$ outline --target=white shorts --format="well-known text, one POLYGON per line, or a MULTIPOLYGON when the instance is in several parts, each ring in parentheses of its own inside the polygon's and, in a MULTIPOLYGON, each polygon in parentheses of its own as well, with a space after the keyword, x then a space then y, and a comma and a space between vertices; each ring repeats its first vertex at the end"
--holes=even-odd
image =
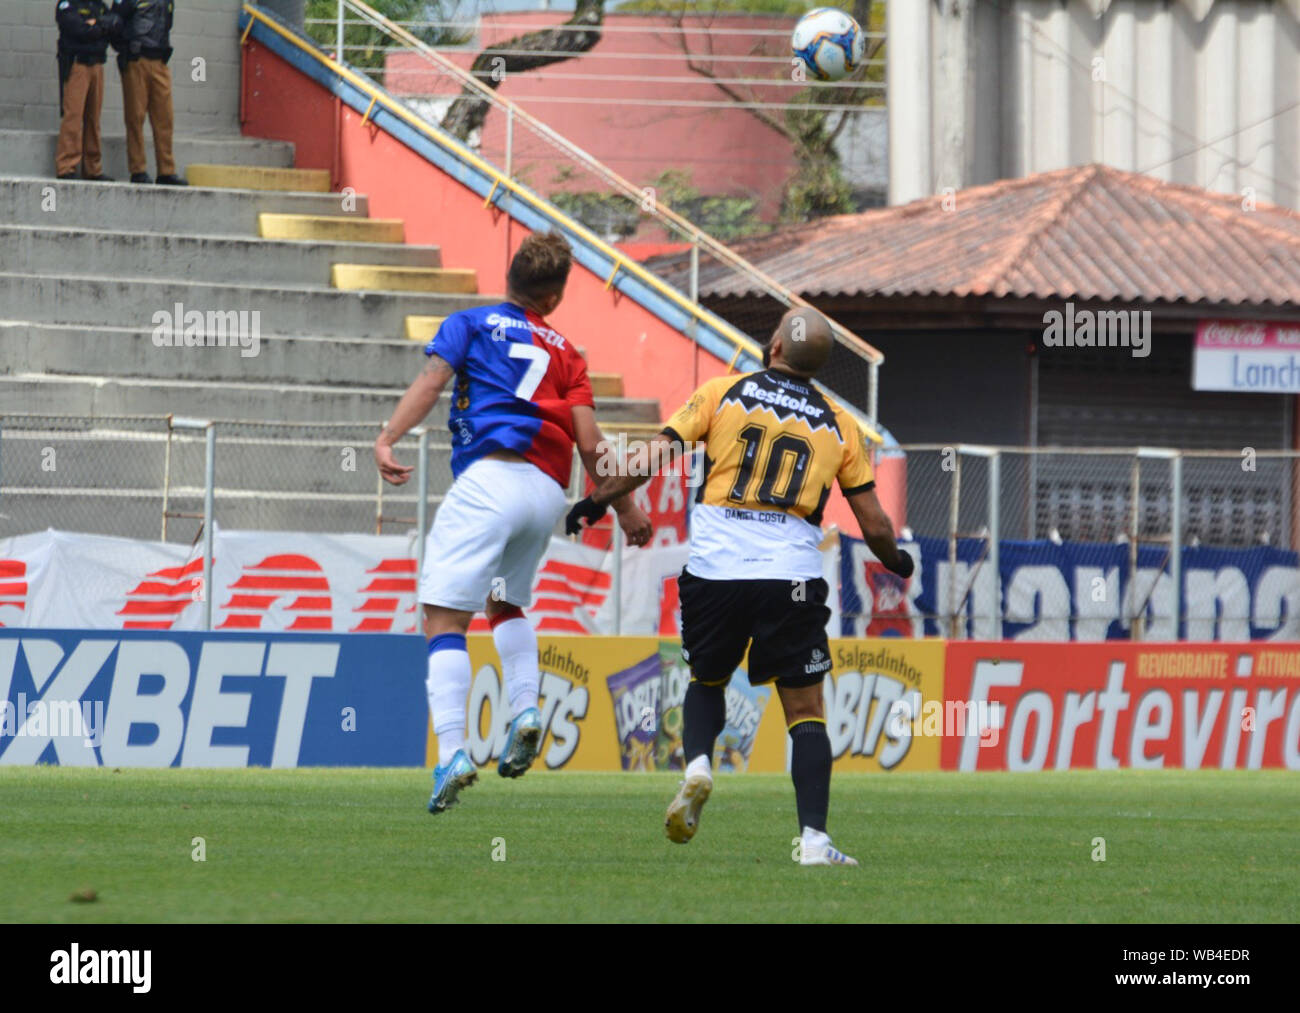
POLYGON ((419 590, 419 602, 469 612, 482 612, 489 595, 521 608, 530 605, 536 571, 567 504, 564 490, 548 475, 527 462, 480 459, 469 466, 453 483, 436 515, 427 539, 419 590))

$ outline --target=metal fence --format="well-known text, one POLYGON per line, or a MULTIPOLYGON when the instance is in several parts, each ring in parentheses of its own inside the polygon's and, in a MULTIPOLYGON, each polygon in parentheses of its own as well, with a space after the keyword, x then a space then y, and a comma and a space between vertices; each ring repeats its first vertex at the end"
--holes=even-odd
POLYGON ((450 446, 445 436, 418 429, 398 443, 398 457, 418 469, 408 486, 393 488, 380 480, 370 455, 378 424, 211 421, 169 416, 95 417, 0 415, 0 536, 48 528, 187 543, 201 536, 206 507, 226 527, 250 530, 389 533, 415 527, 425 502, 435 506, 450 483, 450 446), (425 501, 416 493, 421 486, 433 490, 425 501))
MULTIPOLYGON (((1132 637, 1148 636, 1157 584, 1184 589, 1184 560, 1202 550, 1297 549, 1300 535, 1300 451, 1186 451, 1164 448, 1036 448, 930 444, 905 446, 905 540, 919 542, 942 586, 927 589, 924 632, 954 637, 1007 635, 1025 623, 1026 604, 1005 583, 1004 555, 1011 553, 1055 566, 1052 546, 1083 548, 1121 591, 1113 617, 1132 637)), ((380 480, 370 454, 377 423, 299 423, 194 420, 173 416, 86 417, 0 414, 0 538, 49 528, 194 545, 211 534, 214 522, 231 529, 372 533, 425 532, 451 480, 450 445, 442 431, 416 430, 397 444, 398 459, 417 468, 409 484, 395 488, 380 480)), ((1177 595, 1177 616, 1164 616, 1187 635, 1208 621, 1248 622, 1257 603, 1185 592, 1177 595)), ((1029 608, 1037 619, 1063 624, 1072 637, 1081 623, 1095 622, 1102 612, 1068 594, 1044 594, 1029 608)), ((570 496, 580 494, 581 470, 575 454, 570 496)), ((634 436, 654 427, 618 426, 634 436)))
MULTIPOLYGON (((415 468, 410 481, 399 488, 383 482, 373 462, 372 449, 379 423, 317 423, 191 419, 178 416, 79 416, 0 414, 0 538, 50 529, 202 546, 204 587, 210 586, 215 525, 235 530, 386 534, 416 532, 417 564, 422 566, 426 534, 452 480, 450 443, 444 431, 417 427, 395 445, 396 459, 415 468)), ((658 430, 658 425, 619 423, 606 428, 638 439, 658 430)), ((584 472, 575 450, 568 492, 571 499, 581 495, 584 472)), ((621 586, 623 535, 616 524, 613 587, 621 586)), ((207 601, 206 625, 211 628, 211 600, 207 601)), ((621 610, 615 609, 615 627, 621 625, 621 610)))
MULTIPOLYGON (((452 481, 451 446, 446 431, 417 428, 396 444, 397 460, 417 468, 408 484, 398 487, 383 482, 373 463, 372 446, 380 424, 357 422, 322 423, 188 419, 178 416, 80 416, 0 414, 0 538, 50 528, 94 534, 192 544, 203 535, 205 515, 229 529, 388 534, 425 530, 452 481)), ((607 427, 634 437, 657 431, 658 426, 622 423, 607 427)), ((582 468, 575 452, 569 495, 578 496, 582 468)))
MULTIPOLYGON (((175 542, 193 541, 201 526, 205 493, 211 492, 218 522, 237 529, 385 533, 410 529, 418 521, 417 479, 400 488, 381 482, 370 454, 379 423, 188 420, 176 415, 96 417, 0 414, 0 535, 52 528, 175 542), (207 460, 210 439, 216 456, 207 460)), ((983 540, 994 559, 1001 541, 1041 540, 1150 546, 1295 547, 1300 543, 1300 451, 1183 451, 1166 448, 1044 448, 906 444, 906 527, 916 537, 983 540)), ((429 503, 435 508, 451 481, 450 444, 443 431, 415 430, 397 445, 398 459, 423 468, 429 503)), ((659 427, 622 424, 614 428, 636 435, 659 427)))
MULTIPOLYGON (((1166 629, 1186 632, 1189 624, 1252 620, 1250 593, 1208 597, 1192 594, 1184 578, 1185 559, 1196 550, 1296 549, 1300 543, 1300 451, 1184 451, 1170 448, 1040 448, 926 444, 906 446, 906 533, 939 557, 942 586, 934 588, 926 618, 934 631, 950 637, 1005 635, 1007 625, 1022 626, 1028 609, 1035 620, 1060 623, 1075 635, 1078 624, 1093 618, 1073 587, 1054 594, 1038 591, 1036 601, 1025 603, 1007 586, 1003 556, 1011 550, 1046 567, 1065 565, 1051 547, 1074 546, 1077 556, 1090 553, 1105 581, 1114 580, 1120 589, 1103 585, 1101 596, 1117 597, 1112 620, 1138 640, 1149 635, 1156 610, 1166 629), (1152 609, 1156 594, 1164 596, 1158 610, 1152 609)), ((1249 554, 1239 550, 1233 558, 1245 562, 1249 554)))
POLYGON ((1294 510, 1300 473, 1300 451, 1224 451, 1160 448, 1038 448, 924 444, 902 446, 907 462, 907 524, 915 534, 931 537, 981 537, 991 539, 1075 541, 1210 545, 1241 548, 1257 545, 1296 547, 1294 510))

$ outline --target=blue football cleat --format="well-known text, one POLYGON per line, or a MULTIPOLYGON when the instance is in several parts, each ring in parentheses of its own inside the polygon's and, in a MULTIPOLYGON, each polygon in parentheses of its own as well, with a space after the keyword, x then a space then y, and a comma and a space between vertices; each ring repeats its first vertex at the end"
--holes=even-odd
POLYGON ((477 771, 465 751, 461 749, 456 751, 448 765, 436 767, 433 774, 434 790, 428 805, 428 811, 432 814, 441 813, 457 802, 460 791, 474 784, 477 779, 477 771))
POLYGON ((529 768, 538 755, 542 739, 542 727, 538 709, 534 707, 526 710, 514 718, 510 726, 506 744, 499 761, 498 772, 502 777, 515 778, 522 776, 529 768))

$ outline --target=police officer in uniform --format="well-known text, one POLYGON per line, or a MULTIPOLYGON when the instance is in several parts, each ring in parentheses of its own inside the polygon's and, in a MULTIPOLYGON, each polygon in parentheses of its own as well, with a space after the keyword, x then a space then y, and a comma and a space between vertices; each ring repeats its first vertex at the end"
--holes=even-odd
POLYGON ((132 183, 148 183, 146 150, 144 143, 144 121, 147 113, 153 134, 158 185, 187 185, 187 181, 177 174, 173 153, 173 109, 171 72, 168 66, 173 50, 169 42, 173 22, 174 0, 117 0, 114 10, 121 22, 121 29, 113 41, 122 80, 128 160, 132 183))
POLYGON ((56 152, 56 173, 59 179, 76 179, 78 167, 82 167, 86 179, 108 182, 111 178, 103 174, 100 129, 100 119, 104 90, 104 65, 109 41, 121 25, 117 17, 101 0, 57 0, 56 21, 59 31, 57 51, 60 84, 61 122, 56 152))

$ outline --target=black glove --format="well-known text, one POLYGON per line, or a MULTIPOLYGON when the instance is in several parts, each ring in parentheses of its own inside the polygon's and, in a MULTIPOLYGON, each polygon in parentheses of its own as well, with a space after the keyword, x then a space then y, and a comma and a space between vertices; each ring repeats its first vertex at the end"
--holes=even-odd
POLYGON ((581 520, 586 519, 588 528, 592 526, 604 516, 608 509, 608 505, 599 505, 593 502, 592 497, 588 496, 576 503, 566 516, 565 523, 565 532, 569 535, 578 535, 582 528, 581 520))
POLYGON ((908 554, 899 549, 897 562, 895 566, 890 566, 886 565, 889 570, 904 579, 909 578, 914 572, 915 566, 913 558, 908 554))

